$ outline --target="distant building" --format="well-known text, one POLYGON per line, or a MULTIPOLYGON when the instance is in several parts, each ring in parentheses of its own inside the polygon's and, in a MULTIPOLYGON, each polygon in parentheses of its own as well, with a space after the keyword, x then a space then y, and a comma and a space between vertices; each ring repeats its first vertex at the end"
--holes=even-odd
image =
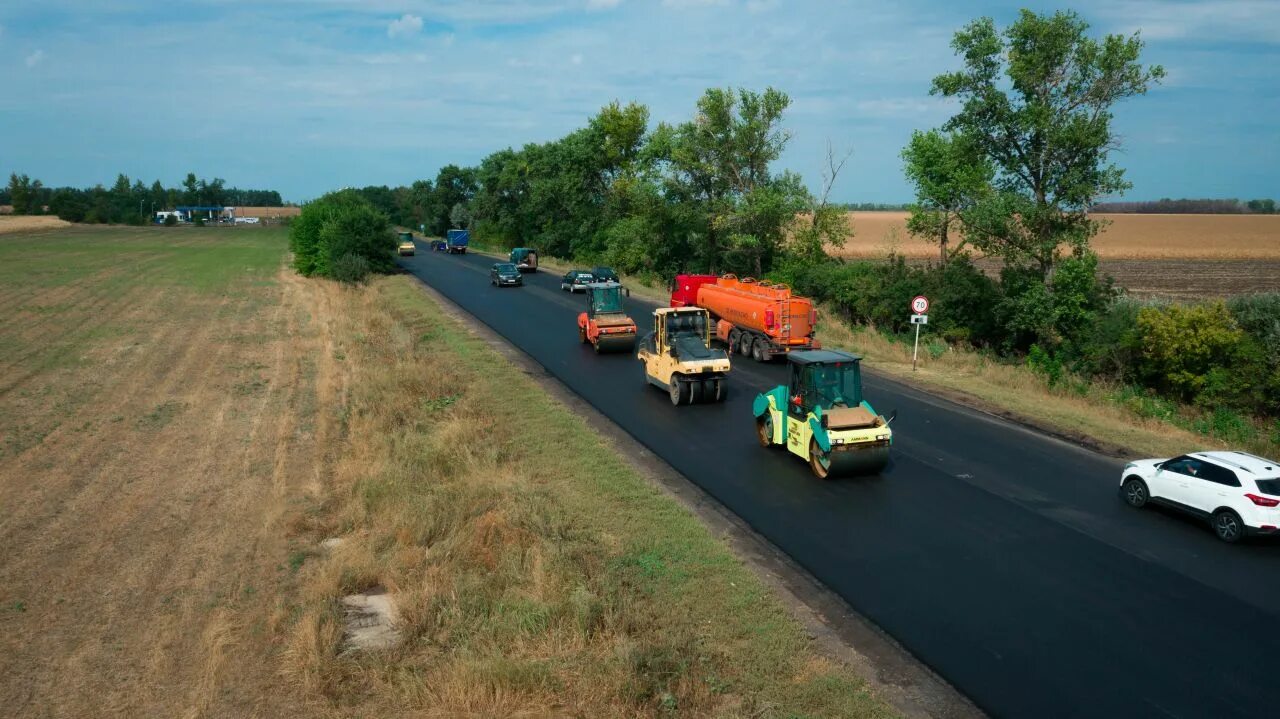
POLYGON ((256 218, 260 221, 278 221, 282 219, 295 217, 301 214, 301 207, 266 207, 238 206, 224 208, 224 215, 238 221, 244 218, 256 218))

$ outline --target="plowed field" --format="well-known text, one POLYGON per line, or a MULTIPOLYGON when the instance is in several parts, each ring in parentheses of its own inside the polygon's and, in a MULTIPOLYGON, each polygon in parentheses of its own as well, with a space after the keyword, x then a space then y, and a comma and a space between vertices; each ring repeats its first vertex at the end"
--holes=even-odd
MULTIPOLYGON (((1184 215, 1118 214, 1097 216, 1109 223, 1092 245, 1102 259, 1102 269, 1137 296, 1160 296, 1186 299, 1280 290, 1280 215, 1184 215)), ((850 212, 853 234, 838 254, 853 258, 882 258, 892 251, 920 261, 936 258, 936 246, 908 235, 905 228, 906 212, 850 212)))

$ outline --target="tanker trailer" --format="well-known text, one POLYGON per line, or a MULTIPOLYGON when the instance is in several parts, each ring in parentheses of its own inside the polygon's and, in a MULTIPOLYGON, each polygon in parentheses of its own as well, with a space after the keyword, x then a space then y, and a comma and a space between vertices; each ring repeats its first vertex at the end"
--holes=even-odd
POLYGON ((672 307, 697 306, 708 310, 715 324, 716 339, 727 344, 731 350, 763 362, 795 350, 817 349, 821 346, 814 335, 816 328, 816 312, 811 299, 793 294, 787 285, 727 275, 718 277, 713 275, 677 275, 673 284, 670 303, 672 307))

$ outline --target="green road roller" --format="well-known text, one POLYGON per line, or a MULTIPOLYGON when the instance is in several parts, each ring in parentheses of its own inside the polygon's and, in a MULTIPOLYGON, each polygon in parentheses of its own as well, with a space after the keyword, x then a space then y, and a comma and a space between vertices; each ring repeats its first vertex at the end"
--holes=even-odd
POLYGON ((821 478, 877 473, 887 465, 892 438, 890 425, 897 413, 886 417, 877 413, 863 397, 860 367, 861 357, 830 349, 789 352, 789 383, 756 396, 753 404, 758 442, 764 447, 783 445, 792 453, 808 461, 813 474, 821 478))

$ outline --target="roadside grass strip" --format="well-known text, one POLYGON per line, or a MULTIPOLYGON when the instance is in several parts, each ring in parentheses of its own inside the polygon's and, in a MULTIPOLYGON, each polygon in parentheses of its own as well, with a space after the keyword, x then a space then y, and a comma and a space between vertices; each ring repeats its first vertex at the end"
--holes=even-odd
POLYGON ((332 352, 349 372, 340 419, 345 425, 326 497, 294 521, 298 536, 314 544, 338 536, 331 552, 307 556, 299 571, 302 611, 286 637, 288 672, 338 712, 419 711, 431 716, 652 716, 873 717, 893 715, 849 669, 818 654, 801 627, 762 583, 689 513, 639 475, 586 421, 550 397, 539 385, 439 308, 409 277, 379 277, 362 289, 321 283, 334 333, 332 352), (384 591, 394 596, 402 642, 392 649, 343 654, 343 596, 384 591))

